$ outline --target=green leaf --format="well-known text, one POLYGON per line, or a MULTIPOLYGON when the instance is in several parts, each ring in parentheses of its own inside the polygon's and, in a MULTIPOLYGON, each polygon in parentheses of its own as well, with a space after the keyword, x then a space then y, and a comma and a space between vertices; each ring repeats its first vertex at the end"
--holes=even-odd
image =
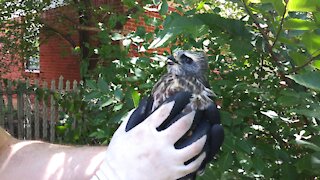
POLYGON ((218 162, 217 162, 220 166, 221 170, 226 170, 232 165, 233 159, 232 154, 230 153, 225 153, 224 155, 220 157, 218 162))
POLYGON ((308 58, 307 57, 304 53, 300 53, 295 51, 291 51, 290 53, 289 51, 289 55, 293 60, 296 66, 300 66, 304 64, 308 58))
POLYGON ((166 15, 168 11, 169 6, 168 5, 167 1, 166 0, 162 0, 162 2, 159 13, 162 15, 166 15))
POLYGON ((319 71, 320 69, 320 60, 316 60, 318 61, 314 61, 312 64, 312 66, 318 69, 319 71))
POLYGON ((166 20, 164 24, 164 30, 159 33, 156 39, 152 42, 148 48, 149 49, 161 47, 165 46, 172 40, 181 34, 187 35, 186 34, 190 35, 194 37, 199 37, 204 34, 208 32, 208 29, 203 22, 196 17, 192 16, 193 17, 183 16, 182 16, 176 13, 172 13, 171 15, 167 16, 166 20))
POLYGON ((305 140, 298 139, 297 138, 296 143, 307 148, 311 149, 315 151, 320 152, 320 147, 310 142, 305 141, 305 140))
POLYGON ((320 23, 320 12, 314 12, 313 15, 315 20, 319 25, 320 23))
POLYGON ((124 104, 119 104, 115 106, 114 105, 113 111, 118 111, 122 109, 123 105, 124 104))
POLYGON ((96 89, 97 87, 96 86, 96 82, 93 80, 87 80, 86 83, 86 87, 90 88, 91 89, 96 89))
POLYGON ((117 101, 119 101, 123 98, 123 94, 122 89, 118 88, 117 88, 114 93, 114 95, 117 101))
POLYGON ((302 41, 304 45, 305 45, 308 51, 312 56, 316 56, 320 54, 320 35, 317 34, 313 32, 306 32, 302 37, 302 41))
POLYGON ((320 26, 316 23, 308 20, 296 19, 297 18, 292 18, 287 20, 286 20, 283 25, 284 29, 293 30, 313 30, 315 29, 320 28, 320 26))
POLYGON ((285 8, 283 0, 261 0, 261 3, 271 3, 276 11, 277 11, 278 15, 282 15, 284 12, 285 8))
POLYGON ((111 38, 113 41, 116 41, 121 40, 126 38, 121 34, 117 33, 116 33, 114 33, 111 38))
POLYGON ((287 77, 293 80, 297 83, 311 89, 315 90, 320 91, 320 72, 318 71, 309 71, 311 72, 303 73, 304 74, 288 75, 287 77))
POLYGON ((253 3, 261 3, 261 0, 245 0, 246 4, 253 3))
POLYGON ((108 100, 100 105, 100 109, 101 108, 111 105, 114 101, 114 99, 112 98, 108 98, 108 100))
POLYGON ((162 2, 159 0, 153 0, 153 4, 156 5, 160 4, 162 2))
POLYGON ((105 92, 109 92, 109 86, 107 82, 101 77, 98 79, 98 83, 97 84, 100 91, 105 92))
POLYGON ((292 109, 288 112, 293 112, 297 114, 303 115, 307 117, 320 119, 320 108, 312 109, 303 109, 299 108, 301 109, 292 109))
POLYGON ((289 0, 288 5, 288 11, 292 11, 307 12, 317 12, 320 7, 320 1, 318 0, 289 0))
POLYGON ((135 108, 137 108, 139 104, 140 98, 140 94, 137 92, 139 91, 133 90, 131 95, 132 97, 132 98, 135 108))
POLYGON ((197 8, 196 8, 198 11, 204 8, 204 6, 206 2, 205 1, 201 1, 197 6, 197 8))

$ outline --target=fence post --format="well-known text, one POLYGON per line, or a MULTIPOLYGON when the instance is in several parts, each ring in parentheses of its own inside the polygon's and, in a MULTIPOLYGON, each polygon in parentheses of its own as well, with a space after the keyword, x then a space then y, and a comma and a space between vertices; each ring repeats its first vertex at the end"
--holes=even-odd
MULTIPOLYGON (((63 90, 63 78, 64 80, 63 76, 60 76, 59 78, 58 89, 58 93, 61 94, 63 90)), ((59 121, 61 117, 60 117, 62 110, 61 106, 59 105, 57 109, 57 117, 58 115, 57 120, 59 121)), ((62 138, 60 135, 58 138, 59 142, 62 142, 62 138)))
POLYGON ((13 135, 15 135, 14 132, 13 119, 14 115, 13 117, 14 112, 13 111, 12 94, 12 83, 9 79, 7 89, 7 100, 8 100, 7 104, 8 116, 8 120, 9 132, 13 135))
POLYGON ((18 81, 17 96, 17 108, 18 124, 18 139, 23 139, 24 135, 24 127, 23 129, 24 121, 24 106, 23 91, 24 87, 22 87, 23 85, 24 84, 20 81, 18 81))
POLYGON ((0 80, 0 126, 3 127, 4 127, 5 123, 5 112, 4 103, 3 94, 4 96, 4 91, 2 89, 2 84, 0 80))
MULTIPOLYGON (((42 133, 43 139, 47 139, 48 137, 48 119, 49 121, 48 116, 48 110, 47 103, 48 99, 46 95, 44 93, 44 96, 42 100, 42 107, 43 105, 42 114, 42 133)), ((47 89, 48 85, 46 81, 43 81, 43 85, 42 88, 47 91, 47 89)))
MULTIPOLYGON (((76 117, 74 116, 72 125, 72 129, 75 129, 79 124, 79 122, 77 122, 83 120, 81 119, 76 119, 76 117)), ((73 82, 73 93, 76 93, 78 88, 77 85, 78 87, 78 83, 75 79, 73 82)), ((79 134, 81 134, 81 127, 80 130, 79 134)))
POLYGON ((26 121, 25 119, 26 135, 26 139, 29 139, 30 141, 32 134, 32 127, 31 129, 32 123, 32 106, 30 97, 30 93, 28 92, 30 88, 30 85, 29 80, 26 80, 26 84, 25 101, 25 113, 26 117, 25 115, 26 121))
MULTIPOLYGON (((39 98, 37 93, 35 91, 34 96, 35 94, 34 103, 35 103, 34 108, 34 114, 35 112, 34 116, 35 120, 34 118, 34 130, 35 128, 34 135, 35 139, 39 139, 40 138, 39 127, 39 118, 40 120, 39 115, 40 117, 39 108, 39 98)), ((35 86, 38 90, 39 86, 39 82, 37 78, 35 81, 35 86)))
POLYGON ((52 80, 51 83, 51 91, 50 95, 51 93, 50 99, 51 97, 50 102, 50 142, 54 142, 55 138, 55 124, 56 118, 55 101, 54 99, 55 89, 56 91, 55 86, 55 80, 52 80))

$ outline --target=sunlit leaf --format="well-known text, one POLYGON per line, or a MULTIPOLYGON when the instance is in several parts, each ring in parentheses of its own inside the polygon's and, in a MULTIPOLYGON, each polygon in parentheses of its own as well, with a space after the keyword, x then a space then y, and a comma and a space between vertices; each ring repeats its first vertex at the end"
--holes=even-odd
POLYGON ((112 98, 108 98, 108 100, 100 105, 100 108, 103 108, 110 105, 114 102, 114 99, 112 98))
POLYGON ((133 90, 131 95, 132 97, 133 102, 135 107, 138 107, 140 99, 140 94, 137 92, 139 91, 133 90))
POLYGON ((318 10, 320 6, 320 1, 316 0, 289 0, 288 6, 288 10, 291 11, 309 12, 314 12, 318 10))
POLYGON ((303 43, 306 47, 308 51, 312 56, 316 56, 320 54, 320 35, 316 34, 317 33, 308 32, 306 33, 302 36, 302 41, 303 43))
POLYGON ((311 72, 303 73, 304 74, 288 75, 287 77, 293 80, 297 83, 304 86, 315 90, 320 91, 320 72, 318 71, 309 71, 311 72))
POLYGON ((284 25, 284 29, 293 30, 313 30, 319 28, 320 28, 320 25, 319 25, 314 22, 307 20, 298 19, 294 18, 291 18, 285 21, 283 27, 284 25))

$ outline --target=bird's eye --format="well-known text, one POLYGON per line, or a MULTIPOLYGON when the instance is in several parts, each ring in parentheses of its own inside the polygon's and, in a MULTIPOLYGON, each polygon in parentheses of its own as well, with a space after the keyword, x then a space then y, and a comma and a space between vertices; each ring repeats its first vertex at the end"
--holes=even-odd
POLYGON ((191 58, 185 55, 182 55, 181 60, 182 58, 182 61, 188 64, 191 64, 193 61, 191 58))

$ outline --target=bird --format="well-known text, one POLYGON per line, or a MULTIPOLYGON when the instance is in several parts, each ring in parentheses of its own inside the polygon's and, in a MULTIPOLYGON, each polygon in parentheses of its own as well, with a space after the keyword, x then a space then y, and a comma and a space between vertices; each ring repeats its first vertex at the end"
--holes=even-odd
POLYGON ((176 50, 172 55, 167 58, 167 73, 162 76, 159 80, 154 86, 151 92, 151 95, 153 99, 152 112, 156 109, 169 97, 173 95, 178 92, 185 91, 190 92, 192 95, 190 102, 183 111, 185 113, 191 112, 193 110, 203 110, 207 109, 209 105, 213 102, 211 98, 215 95, 213 91, 209 88, 209 84, 207 79, 208 63, 208 59, 205 53, 200 51, 180 50, 176 50))
MULTIPOLYGON (((181 50, 177 50, 172 53, 172 55, 167 58, 167 71, 156 83, 153 88, 151 92, 151 98, 153 98, 152 111, 156 109, 170 97, 177 93, 182 92, 186 92, 191 93, 190 102, 186 105, 182 111, 182 114, 187 114, 194 110, 206 110, 213 102, 212 98, 215 96, 214 92, 209 88, 208 77, 208 59, 205 53, 201 51, 181 50)), ((192 173, 178 180, 192 180, 196 178, 196 173, 192 173)), ((195 126, 192 126, 185 136, 179 140, 185 139, 189 136, 191 136, 195 126)), ((158 130, 164 130, 172 124, 165 123, 158 127, 158 130)), ((201 174, 204 169, 199 169, 197 174, 201 174)))

